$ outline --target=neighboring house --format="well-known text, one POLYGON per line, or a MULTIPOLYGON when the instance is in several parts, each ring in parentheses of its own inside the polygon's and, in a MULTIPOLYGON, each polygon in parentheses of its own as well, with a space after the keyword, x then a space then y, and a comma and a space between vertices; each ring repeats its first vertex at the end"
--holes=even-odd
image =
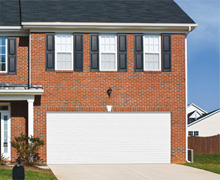
POLYGON ((142 163, 184 163, 186 158, 186 98, 187 36, 197 25, 173 0, 113 1, 83 0, 79 1, 71 0, 9 0, 0 0, 1 4, 0 9, 1 14, 0 19, 0 101, 1 127, 1 152, 13 162, 17 156, 15 151, 10 144, 11 140, 22 133, 39 137, 45 141, 45 146, 40 149, 40 155, 47 164, 142 163), (112 93, 107 95, 107 90, 112 93), (106 106, 110 107, 107 112, 106 106))
POLYGON ((220 109, 218 109, 209 113, 206 113, 200 116, 193 121, 189 124, 188 125, 188 136, 213 136, 219 134, 220 134, 220 109))
POLYGON ((187 110, 185 111, 187 111, 188 119, 188 124, 189 124, 195 121, 200 117, 203 115, 207 114, 207 112, 199 107, 192 103, 187 106, 187 110))

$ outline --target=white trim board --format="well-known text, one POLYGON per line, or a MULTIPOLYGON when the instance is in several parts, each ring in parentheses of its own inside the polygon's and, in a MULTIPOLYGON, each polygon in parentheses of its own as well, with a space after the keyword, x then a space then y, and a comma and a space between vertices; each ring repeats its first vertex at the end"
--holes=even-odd
MULTIPOLYGON (((8 143, 8 156, 5 157, 9 160, 11 160, 11 105, 10 103, 0 102, 0 105, 3 105, 8 106, 8 110, 0 110, 0 114, 4 115, 8 115, 9 120, 8 125, 8 133, 9 135, 8 140, 9 138, 8 143)), ((2 139, 3 135, 3 127, 1 124, 1 134, 2 132, 1 137, 2 139)), ((3 150, 3 146, 1 146, 1 151, 3 150)), ((0 118, 0 123, 2 123, 1 120, 1 115, 0 118)), ((4 154, 3 152, 2 154, 4 154)))

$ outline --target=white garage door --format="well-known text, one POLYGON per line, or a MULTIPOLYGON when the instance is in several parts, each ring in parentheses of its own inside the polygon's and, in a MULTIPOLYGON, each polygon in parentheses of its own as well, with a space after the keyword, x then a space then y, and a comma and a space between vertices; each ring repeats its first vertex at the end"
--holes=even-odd
POLYGON ((134 113, 98 113, 48 112, 47 115, 47 164, 100 164, 123 163, 170 163, 171 150, 170 143, 170 112, 134 113))

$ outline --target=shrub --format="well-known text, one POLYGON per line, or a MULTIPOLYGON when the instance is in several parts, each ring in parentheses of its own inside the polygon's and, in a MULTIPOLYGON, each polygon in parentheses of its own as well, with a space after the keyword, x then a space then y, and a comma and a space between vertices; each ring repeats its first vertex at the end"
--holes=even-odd
POLYGON ((6 158, 2 153, 0 156, 0 165, 5 165, 6 163, 6 158))
POLYGON ((15 140, 11 142, 12 147, 16 149, 18 157, 19 156, 20 156, 22 163, 26 165, 33 165, 42 161, 43 160, 39 157, 39 153, 38 152, 41 146, 44 146, 44 141, 39 138, 40 137, 35 137, 31 136, 29 137, 21 133, 20 136, 14 138, 15 140))

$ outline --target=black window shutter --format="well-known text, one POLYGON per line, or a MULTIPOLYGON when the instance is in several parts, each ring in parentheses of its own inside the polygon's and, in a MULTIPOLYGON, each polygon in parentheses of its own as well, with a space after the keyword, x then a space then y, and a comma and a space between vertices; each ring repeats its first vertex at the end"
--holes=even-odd
POLYGON ((90 57, 90 70, 91 72, 95 72, 99 71, 99 44, 98 35, 96 34, 94 34, 90 36, 90 40, 91 44, 90 51, 91 52, 90 57))
POLYGON ((81 72, 83 71, 83 35, 81 34, 75 34, 74 39, 74 71, 81 72))
POLYGON ((143 70, 143 36, 140 34, 136 34, 135 37, 135 49, 134 53, 135 57, 135 71, 138 72, 142 72, 143 70))
POLYGON ((54 33, 47 33, 46 36, 46 71, 55 71, 55 46, 54 33))
POLYGON ((171 38, 170 34, 162 34, 162 71, 165 72, 171 72, 171 38))
POLYGON ((9 37, 8 40, 8 74, 12 75, 16 75, 17 71, 17 50, 16 45, 17 47, 16 38, 17 37, 9 37))
POLYGON ((125 34, 119 34, 118 37, 118 71, 121 72, 126 72, 127 70, 127 41, 126 37, 127 38, 125 34))

